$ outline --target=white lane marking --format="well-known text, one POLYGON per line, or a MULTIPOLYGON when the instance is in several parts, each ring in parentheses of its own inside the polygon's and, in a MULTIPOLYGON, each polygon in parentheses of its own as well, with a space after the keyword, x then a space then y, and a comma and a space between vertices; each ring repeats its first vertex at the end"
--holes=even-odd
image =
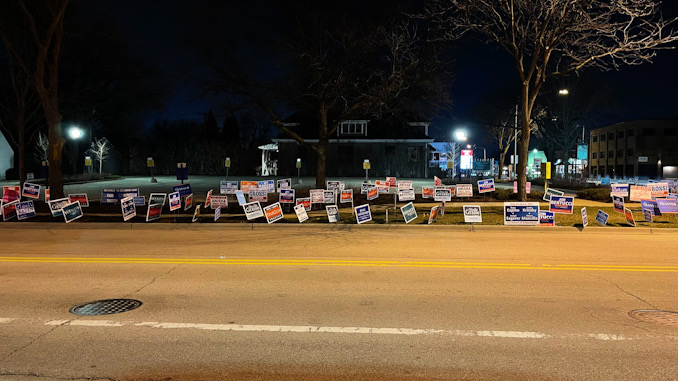
MULTIPOLYGON (((198 323, 145 322, 98 320, 52 320, 39 323, 50 326, 112 327, 130 326, 167 329, 195 329, 213 331, 266 332, 289 333, 321 333, 354 334, 408 335, 430 335, 464 337, 523 339, 588 339, 606 341, 626 341, 655 337, 630 337, 612 334, 569 334, 551 335, 540 332, 521 331, 453 330, 431 329, 393 328, 304 326, 218 324, 198 323)), ((18 321, 36 322, 32 319, 0 318, 0 323, 8 323, 18 321)))

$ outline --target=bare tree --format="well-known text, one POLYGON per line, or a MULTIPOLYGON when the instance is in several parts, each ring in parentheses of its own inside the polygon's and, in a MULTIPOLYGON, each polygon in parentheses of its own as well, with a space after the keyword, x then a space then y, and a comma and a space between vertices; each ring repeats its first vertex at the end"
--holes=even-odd
POLYGON ((652 61, 657 49, 664 48, 678 39, 678 34, 671 28, 675 20, 665 21, 659 11, 659 2, 654 0, 590 0, 586 1, 570 0, 431 0, 422 16, 430 20, 437 33, 436 38, 442 40, 457 40, 467 33, 477 34, 485 41, 498 44, 514 58, 521 83, 521 96, 520 109, 522 133, 519 144, 518 182, 520 200, 526 200, 526 169, 530 138, 530 123, 536 98, 548 78, 578 71, 587 67, 595 67, 603 70, 616 69, 623 65, 636 65, 652 61))
POLYGON ((59 111, 58 96, 58 75, 64 31, 64 17, 69 0, 49 0, 38 2, 29 2, 21 0, 3 1, 2 11, 0 15, 0 36, 7 50, 32 83, 38 95, 49 127, 49 161, 50 165, 49 178, 50 191, 53 198, 63 198, 62 149, 65 141, 61 131, 62 116, 59 111), (26 46, 19 46, 27 35, 31 37, 32 48, 30 53, 26 53, 26 46))
POLYGON ((101 180, 102 174, 103 161, 108 157, 110 148, 110 144, 106 138, 96 139, 96 137, 94 142, 92 142, 91 149, 92 153, 94 157, 99 163, 99 177, 101 180))
POLYGON ((39 132, 35 144, 34 156, 38 163, 46 162, 48 161, 49 143, 48 137, 41 132, 39 132))

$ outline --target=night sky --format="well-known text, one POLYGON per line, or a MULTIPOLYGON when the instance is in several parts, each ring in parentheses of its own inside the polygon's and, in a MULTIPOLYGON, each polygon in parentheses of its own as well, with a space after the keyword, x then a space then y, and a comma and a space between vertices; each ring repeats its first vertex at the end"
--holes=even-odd
MULTIPOLYGON (((209 24, 230 30, 233 38, 237 39, 246 52, 269 51, 274 46, 280 22, 282 2, 257 0, 253 1, 172 1, 154 2, 148 1, 100 0, 95 2, 80 2, 78 6, 93 20, 103 17, 112 18, 129 41, 131 51, 141 59, 154 65, 171 84, 165 99, 165 109, 148 115, 149 124, 156 119, 201 119, 203 113, 210 109, 219 110, 220 100, 202 96, 200 89, 190 78, 201 65, 194 46, 199 42, 209 40, 209 24)), ((601 124, 637 119, 668 119, 678 117, 678 111, 675 106, 678 95, 678 50, 660 51, 653 64, 625 68, 621 71, 589 73, 596 83, 608 88, 613 97, 601 118, 601 124)), ((466 42, 455 48, 453 70, 456 76, 452 89, 453 106, 433 121, 435 138, 444 141, 455 127, 466 127, 474 135, 483 135, 478 123, 477 110, 489 93, 517 82, 517 74, 512 59, 502 50, 493 45, 484 45, 477 42, 466 42)), ((369 5, 363 12, 367 15, 380 15, 380 7, 387 7, 394 12, 393 1, 355 2, 369 5)), ((664 5, 664 16, 678 16, 678 0, 664 5)), ((263 75, 276 68, 262 63, 260 69, 263 75)), ((411 1, 403 7, 421 5, 416 1, 411 1)), ((591 95, 572 93, 573 97, 591 95)))

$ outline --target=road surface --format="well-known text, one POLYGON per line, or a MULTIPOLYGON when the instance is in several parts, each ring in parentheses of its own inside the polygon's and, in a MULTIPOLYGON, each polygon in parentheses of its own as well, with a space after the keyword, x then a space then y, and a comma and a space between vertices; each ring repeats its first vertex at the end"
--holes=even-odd
POLYGON ((678 321, 648 322, 632 318, 629 313, 638 309, 678 311, 678 232, 671 229, 656 230, 624 228, 601 229, 480 227, 439 226, 271 225, 205 225, 57 224, 5 223, 0 230, 0 380, 333 380, 678 380, 678 321), (103 316, 75 316, 68 309, 80 303, 111 298, 133 298, 144 303, 133 311, 103 316))

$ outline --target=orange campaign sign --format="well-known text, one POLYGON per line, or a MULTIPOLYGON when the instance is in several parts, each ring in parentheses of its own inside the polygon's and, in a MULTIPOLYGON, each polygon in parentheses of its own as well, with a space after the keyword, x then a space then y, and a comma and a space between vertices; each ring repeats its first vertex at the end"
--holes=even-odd
POLYGON ((280 202, 277 202, 264 208, 265 216, 269 224, 277 221, 283 218, 283 213, 280 202))
POLYGON ((367 194, 367 200, 372 200, 377 198, 378 196, 379 191, 377 187, 372 187, 368 189, 367 194))
POLYGON ((353 200, 353 189, 346 189, 341 191, 340 202, 343 203, 348 202, 352 202, 353 200))
POLYGON ((258 188, 258 184, 259 185, 257 181, 241 181, 240 184, 241 191, 245 194, 249 194, 249 189, 251 188, 253 189, 258 188))
POLYGON ((424 186, 422 188, 422 197, 425 198, 434 198, 434 187, 430 187, 424 186))
POLYGON ((386 180, 389 184, 389 188, 396 188, 397 178, 395 177, 386 177, 386 180))

